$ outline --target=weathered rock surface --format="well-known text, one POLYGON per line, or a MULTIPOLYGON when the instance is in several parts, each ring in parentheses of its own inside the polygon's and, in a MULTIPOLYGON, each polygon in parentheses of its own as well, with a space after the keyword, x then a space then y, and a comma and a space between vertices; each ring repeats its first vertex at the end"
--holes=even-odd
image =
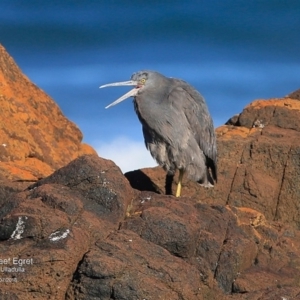
POLYGON ((287 98, 297 99, 300 100, 300 89, 297 90, 293 92, 288 95, 287 94, 287 98))
POLYGON ((47 178, 30 187, 26 191, 12 195, 1 208, 0 239, 0 252, 2 258, 32 258, 33 264, 24 265, 25 272, 13 273, 18 282, 1 283, 1 290, 9 295, 13 292, 19 299, 64 299, 66 292, 79 263, 97 240, 105 240, 109 234, 119 228, 119 222, 124 219, 128 205, 133 197, 133 191, 119 169, 113 162, 103 160, 95 155, 81 157, 55 172, 47 178))
POLYGON ((63 114, 55 102, 25 76, 22 73, 13 60, 0 44, 0 105, 1 109, 0 126, 0 178, 5 178, 13 180, 22 180, 33 181, 47 176, 57 169, 65 165, 77 157, 84 154, 91 154, 96 152, 89 146, 81 143, 82 139, 82 134, 75 124, 68 120, 63 114))
MULTIPOLYGON (((24 272, 5 273, 7 277, 18 282, 1 282, 2 299, 61 299, 176 299, 180 300, 207 299, 280 299, 284 297, 295 300, 300 294, 300 232, 294 228, 278 223, 268 222, 262 213, 248 208, 239 208, 228 206, 199 203, 192 198, 183 197, 179 199, 150 192, 138 192, 132 189, 120 170, 113 162, 102 159, 95 155, 89 155, 78 158, 49 176, 28 187, 26 191, 14 194, 1 206, 0 225, 0 248, 1 258, 32 259, 32 263, 23 265, 24 272)), ((10 263, 8 267, 16 266, 10 263)))
MULTIPOLYGON (((283 98, 282 99, 258 100, 248 105, 240 115, 233 118, 229 123, 234 125, 225 125, 217 128, 218 146, 218 184, 212 189, 204 189, 196 183, 184 180, 183 195, 191 197, 204 203, 235 206, 252 208, 263 213, 268 220, 277 220, 300 228, 300 109, 300 103, 297 99, 283 98)), ((153 191, 160 193, 165 193, 165 173, 160 167, 152 169, 138 170, 125 174, 135 189, 153 191)), ((176 176, 173 184, 177 183, 176 176)))
POLYGON ((22 74, 8 55, 0 47, 0 99, 3 103, 3 117, 9 119, 7 129, 5 120, 1 120, 0 135, 3 139, 0 168, 0 300, 48 299, 63 300, 140 300, 144 299, 185 300, 241 300, 283 300, 300 299, 299 168, 299 101, 294 97, 253 102, 224 126, 217 129, 219 153, 219 182, 214 189, 205 190, 196 183, 185 182, 182 198, 163 195, 165 190, 165 173, 159 168, 140 170, 128 173, 124 176, 116 165, 93 154, 81 156, 94 150, 81 144, 81 134, 74 124, 65 119, 54 102, 36 87, 22 74))

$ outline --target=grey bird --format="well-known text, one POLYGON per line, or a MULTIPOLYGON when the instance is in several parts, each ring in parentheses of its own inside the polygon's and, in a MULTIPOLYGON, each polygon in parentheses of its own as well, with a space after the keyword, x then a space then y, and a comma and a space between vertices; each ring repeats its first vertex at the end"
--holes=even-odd
POLYGON ((176 197, 180 197, 183 176, 185 173, 190 180, 196 181, 205 187, 212 187, 217 180, 217 148, 213 122, 204 99, 200 93, 185 81, 173 78, 168 78, 157 72, 145 70, 133 74, 130 81, 112 83, 100 86, 100 88, 112 86, 134 86, 134 88, 124 95, 106 107, 107 108, 111 107, 130 97, 134 97, 133 101, 135 110, 141 123, 146 147, 157 162, 169 175, 174 176, 176 169, 180 170, 176 193, 176 197))

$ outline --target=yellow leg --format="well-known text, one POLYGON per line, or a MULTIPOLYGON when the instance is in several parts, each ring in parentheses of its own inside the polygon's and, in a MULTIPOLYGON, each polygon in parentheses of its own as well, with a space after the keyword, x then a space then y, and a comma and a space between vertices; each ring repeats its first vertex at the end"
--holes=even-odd
POLYGON ((177 188, 176 193, 176 197, 180 197, 181 193, 182 184, 182 180, 183 178, 184 172, 183 170, 179 170, 179 176, 177 188))

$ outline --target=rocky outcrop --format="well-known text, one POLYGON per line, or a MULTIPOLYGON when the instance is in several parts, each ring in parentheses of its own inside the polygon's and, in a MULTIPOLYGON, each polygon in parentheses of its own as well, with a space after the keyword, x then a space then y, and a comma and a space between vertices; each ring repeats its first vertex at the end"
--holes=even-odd
POLYGON ((300 299, 300 282, 299 179, 299 101, 294 97, 253 102, 225 125, 217 129, 219 181, 215 188, 206 190, 195 183, 185 181, 181 199, 165 195, 165 174, 160 168, 146 169, 127 173, 126 178, 113 162, 98 157, 89 146, 81 144, 81 133, 73 123, 65 119, 55 103, 21 74, 10 57, 0 47, 0 100, 3 104, 0 134, 3 138, 0 167, 0 299, 107 300, 143 299, 188 300, 247 300, 300 299), (7 117, 9 126, 5 127, 7 117))
POLYGON ((90 146, 81 143, 82 139, 82 134, 76 125, 67 119, 53 100, 27 78, 21 71, 3 47, 0 44, 0 104, 1 108, 0 129, 0 135, 1 139, 0 148, 0 178, 6 178, 12 180, 21 180, 34 181, 49 175, 54 171, 81 155, 86 154, 96 153, 90 146))
MULTIPOLYGON (((225 125, 217 128, 218 150, 218 182, 214 188, 205 190, 196 183, 184 180, 182 195, 191 197, 203 203, 252 208, 264 214, 267 220, 281 221, 300 229, 300 208, 299 204, 300 192, 300 102, 296 99, 286 97, 281 99, 261 100, 254 101, 244 109, 242 113, 234 117, 225 125)), ((146 169, 130 172, 125 174, 133 187, 139 190, 149 190, 161 193, 165 193, 165 173, 160 167, 152 169, 146 169)), ((177 177, 175 177, 174 186, 177 182, 177 177)))
POLYGON ((300 100, 300 89, 297 90, 293 92, 288 95, 287 94, 287 98, 297 99, 300 100))
POLYGON ((7 267, 18 267, 21 271, 4 273, 13 282, 1 282, 1 293, 9 299, 187 299, 279 299, 299 296, 300 260, 300 232, 280 223, 268 222, 260 212, 247 208, 200 203, 189 197, 177 198, 149 192, 138 192, 132 189, 120 170, 113 162, 102 159, 95 155, 81 157, 31 186, 25 191, 13 194, 1 208, 0 239, 1 259, 11 259, 7 267))
POLYGON ((23 267, 24 271, 14 272, 12 277, 9 272, 5 274, 12 279, 16 278, 16 282, 1 283, 1 290, 10 296, 14 295, 19 299, 63 299, 79 264, 97 240, 106 239, 109 234, 118 228, 120 221, 124 218, 129 201, 133 198, 133 192, 128 182, 121 174, 120 170, 112 162, 103 160, 95 156, 83 156, 57 171, 50 176, 29 187, 26 191, 12 195, 1 208, 0 239, 1 239, 0 248, 1 257, 10 259, 11 263, 6 266, 11 267, 23 267), (33 259, 27 264, 13 264, 13 258, 22 259, 33 259))

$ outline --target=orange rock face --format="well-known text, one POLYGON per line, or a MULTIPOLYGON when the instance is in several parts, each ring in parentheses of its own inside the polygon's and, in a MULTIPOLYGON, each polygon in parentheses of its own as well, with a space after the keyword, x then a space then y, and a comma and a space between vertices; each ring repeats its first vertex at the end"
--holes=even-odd
POLYGON ((82 139, 82 134, 78 127, 64 116, 55 102, 25 76, 2 46, 0 44, 0 105, 1 109, 0 122, 0 176, 3 177, 16 180, 34 180, 49 175, 55 170, 63 166, 80 155, 96 153, 90 146, 81 143, 82 139))

